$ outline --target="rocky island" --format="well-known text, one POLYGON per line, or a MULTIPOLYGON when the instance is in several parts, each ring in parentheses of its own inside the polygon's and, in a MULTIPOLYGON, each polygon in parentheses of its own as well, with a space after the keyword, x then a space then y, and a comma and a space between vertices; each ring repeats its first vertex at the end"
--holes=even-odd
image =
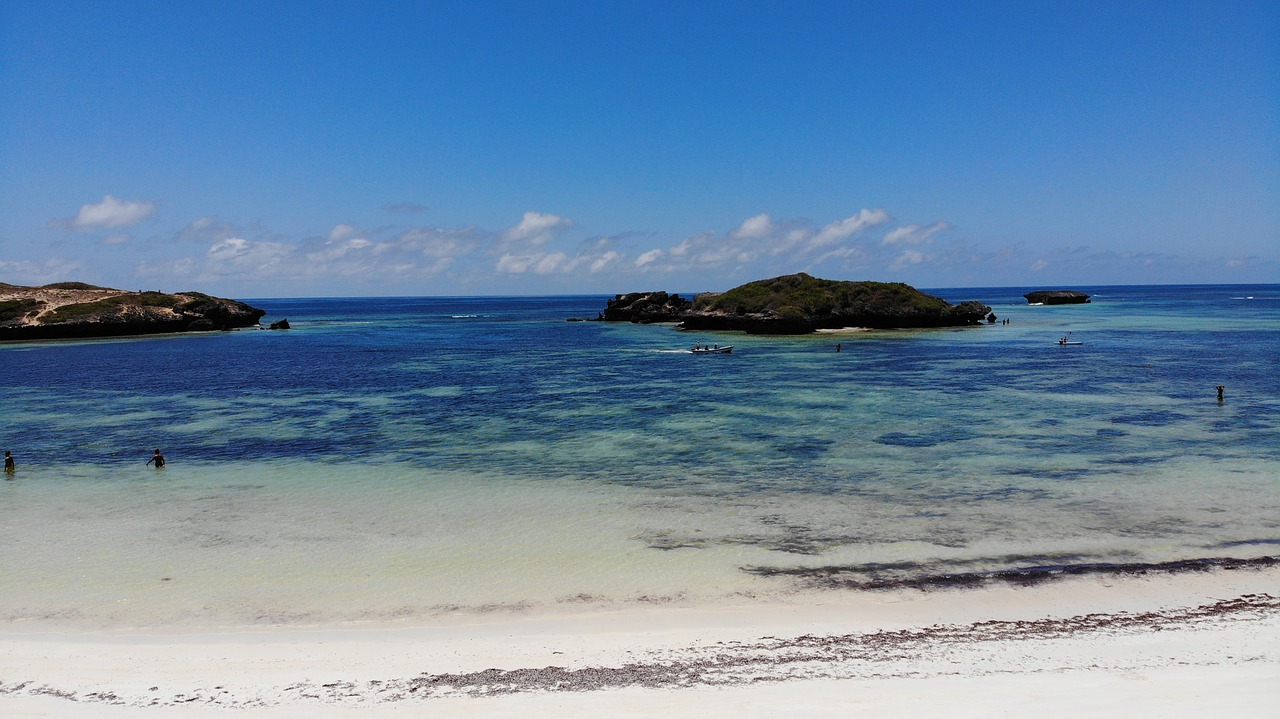
POLYGON ((627 321, 639 323, 668 322, 680 322, 693 307, 693 302, 676 294, 670 294, 662 291, 619 294, 607 302, 606 308, 601 314, 599 319, 605 321, 627 321))
POLYGON ((825 280, 800 273, 748 283, 723 293, 698 294, 691 303, 678 296, 655 292, 616 295, 600 318, 609 321, 678 321, 682 330, 738 330, 756 334, 808 334, 820 329, 859 327, 879 329, 961 326, 980 324, 991 308, 974 300, 954 305, 902 283, 860 282, 825 280))
POLYGON ((1050 305, 1067 304, 1090 303, 1090 295, 1072 290, 1057 290, 1049 291, 1041 290, 1031 292, 1024 295, 1029 304, 1039 304, 1050 305))
POLYGON ((29 287, 0 283, 0 340, 62 339, 122 336, 195 331, 210 331, 256 326, 265 311, 234 300, 219 298, 196 292, 164 293, 156 291, 126 291, 75 282, 63 282, 35 287, 29 287))

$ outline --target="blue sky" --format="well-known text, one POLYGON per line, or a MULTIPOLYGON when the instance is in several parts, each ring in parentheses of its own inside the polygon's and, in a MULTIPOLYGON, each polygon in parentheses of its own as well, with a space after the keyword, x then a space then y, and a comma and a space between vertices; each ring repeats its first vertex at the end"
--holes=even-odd
POLYGON ((900 281, 923 287, 1280 281, 1280 5, 1274 2, 635 2, 5 2, 0 3, 0 280, 23 285, 75 279, 128 289, 199 290, 232 297, 611 293, 638 290, 724 290, 747 281, 799 271, 833 279, 900 281))

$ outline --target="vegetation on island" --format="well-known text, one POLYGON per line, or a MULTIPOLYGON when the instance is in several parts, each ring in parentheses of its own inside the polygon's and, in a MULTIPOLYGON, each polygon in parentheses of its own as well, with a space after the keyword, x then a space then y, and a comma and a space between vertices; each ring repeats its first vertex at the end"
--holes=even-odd
POLYGON ((15 299, 0 301, 0 323, 9 321, 24 317, 37 311, 43 306, 42 302, 32 299, 15 299))
POLYGON ((36 287, 27 287, 0 283, 0 340, 45 339, 120 336, 176 332, 222 330, 256 325, 265 312, 238 301, 219 298, 196 292, 165 293, 157 291, 125 291, 78 282, 60 282, 36 287))
POLYGON ((111 289, 86 283, 85 282, 61 282, 48 284, 43 286, 44 288, 55 289, 84 290, 109 290, 111 289))
POLYGON ((954 305, 902 283, 825 280, 798 273, 748 283, 725 292, 698 294, 690 305, 670 301, 680 296, 657 292, 617 295, 602 315, 603 320, 656 321, 679 321, 683 329, 708 330, 738 330, 762 334, 805 334, 821 329, 836 329, 848 327, 902 328, 958 326, 979 324, 990 311, 990 307, 974 301, 954 305))
MULTIPOLYGON (((177 297, 157 292, 131 292, 95 301, 63 305, 41 318, 41 322, 50 324, 70 321, 111 312, 132 305, 140 307, 158 307, 173 308, 181 302, 177 297)), ((81 283, 61 283, 65 284, 83 284, 81 283)))
POLYGON ((871 316, 934 316, 945 312, 951 306, 942 299, 924 293, 906 284, 868 281, 843 281, 819 279, 803 273, 748 283, 723 293, 705 293, 695 298, 694 311, 723 312, 740 315, 771 315, 782 321, 804 321, 808 318, 844 315, 871 316))

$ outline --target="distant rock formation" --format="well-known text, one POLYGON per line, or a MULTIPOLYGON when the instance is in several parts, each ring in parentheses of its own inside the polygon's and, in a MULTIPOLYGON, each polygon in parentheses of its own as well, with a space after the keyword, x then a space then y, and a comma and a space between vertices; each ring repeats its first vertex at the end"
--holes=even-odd
POLYGON ((602 319, 612 321, 679 321, 683 330, 739 330, 757 334, 807 334, 817 330, 850 327, 883 328, 910 328, 979 325, 991 310, 986 305, 970 301, 955 306, 901 283, 859 282, 824 280, 801 273, 748 283, 723 293, 700 293, 692 303, 677 296, 658 292, 617 295, 602 314, 602 319))
POLYGON ((1069 304, 1090 303, 1089 295, 1074 290, 1060 290, 1046 291, 1042 290, 1028 293, 1024 295, 1030 304, 1041 304, 1048 305, 1069 304))
POLYGON ((667 322, 680 322, 693 307, 693 302, 676 294, 659 291, 619 294, 609 301, 600 318, 605 321, 626 321, 638 323, 667 322))
POLYGON ((36 287, 27 287, 0 283, 0 340, 57 339, 123 336, 194 331, 211 331, 256 326, 265 312, 238 301, 214 297, 197 292, 165 293, 150 291, 131 292, 74 282, 64 282, 36 287))

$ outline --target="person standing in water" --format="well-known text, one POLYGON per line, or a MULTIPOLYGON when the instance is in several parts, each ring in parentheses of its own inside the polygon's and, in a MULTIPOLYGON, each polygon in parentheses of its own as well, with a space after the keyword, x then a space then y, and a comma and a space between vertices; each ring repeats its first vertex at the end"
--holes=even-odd
POLYGON ((4 472, 11 474, 15 472, 16 466, 14 458, 9 450, 4 450, 4 472))
POLYGON ((159 448, 155 449, 153 457, 148 460, 147 465, 151 464, 154 462, 157 469, 164 467, 166 463, 165 459, 159 448))

